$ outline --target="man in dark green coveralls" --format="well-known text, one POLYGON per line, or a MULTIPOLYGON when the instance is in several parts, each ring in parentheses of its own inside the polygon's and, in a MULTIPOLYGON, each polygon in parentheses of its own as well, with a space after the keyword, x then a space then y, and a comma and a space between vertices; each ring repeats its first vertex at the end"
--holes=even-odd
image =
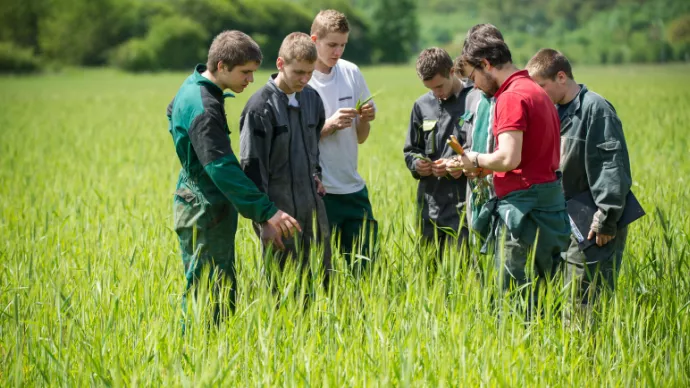
POLYGON ((240 94, 253 79, 253 74, 261 63, 262 55, 259 46, 247 35, 238 31, 225 31, 215 38, 210 48, 206 65, 197 65, 195 70, 184 82, 168 108, 169 130, 173 138, 176 151, 182 165, 174 197, 174 227, 179 238, 187 285, 182 307, 186 312, 186 294, 197 285, 204 267, 209 267, 210 275, 220 280, 214 284, 214 301, 218 301, 214 307, 214 320, 219 320, 221 310, 226 313, 225 306, 234 309, 235 283, 234 237, 237 229, 238 213, 262 225, 266 231, 264 237, 271 240, 279 248, 283 248, 281 236, 288 237, 301 228, 294 218, 278 209, 254 184, 242 171, 231 147, 224 106, 224 98, 233 95, 222 93, 225 88, 240 94), (229 300, 222 303, 221 292, 229 292, 229 300))
POLYGON ((603 290, 613 290, 621 264, 627 236, 627 226, 620 228, 616 225, 623 212, 632 181, 629 157, 622 125, 613 106, 604 98, 575 81, 570 63, 564 55, 554 49, 541 49, 529 62, 526 67, 533 79, 542 87, 557 106, 561 125, 561 169, 563 173, 563 186, 565 197, 569 199, 585 191, 590 191, 598 208, 586 239, 596 240, 597 246, 587 249, 587 255, 579 250, 576 238, 572 235, 570 246, 563 256, 566 266, 566 280, 574 283, 583 308, 603 290))

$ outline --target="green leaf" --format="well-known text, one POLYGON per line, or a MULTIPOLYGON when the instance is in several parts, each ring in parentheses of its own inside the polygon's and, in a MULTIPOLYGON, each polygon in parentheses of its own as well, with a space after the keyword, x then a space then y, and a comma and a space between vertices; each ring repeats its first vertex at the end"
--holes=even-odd
POLYGON ((364 100, 362 102, 361 97, 361 95, 356 104, 356 110, 360 111, 362 107, 374 98, 374 97, 382 92, 382 90, 380 90, 375 93, 374 93, 364 100))

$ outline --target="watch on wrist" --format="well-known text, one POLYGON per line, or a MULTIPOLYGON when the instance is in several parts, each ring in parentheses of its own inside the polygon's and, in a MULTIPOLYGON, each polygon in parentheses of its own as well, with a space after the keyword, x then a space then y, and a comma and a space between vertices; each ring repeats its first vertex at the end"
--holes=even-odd
POLYGON ((479 153, 475 154, 475 159, 474 157, 473 164, 474 168, 479 168, 478 157, 479 157, 479 153))

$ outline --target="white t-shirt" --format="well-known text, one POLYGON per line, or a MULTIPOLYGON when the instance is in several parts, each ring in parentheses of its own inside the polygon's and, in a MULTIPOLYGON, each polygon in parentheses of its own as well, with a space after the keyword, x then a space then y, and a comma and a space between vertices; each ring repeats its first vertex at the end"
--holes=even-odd
MULTIPOLYGON (((357 192, 365 188, 365 182, 357 171, 358 157, 358 143, 356 129, 357 119, 350 128, 335 131, 333 134, 321 139, 319 143, 320 163, 323 175, 323 183, 327 192, 333 194, 348 194, 357 192)), ((370 97, 370 92, 358 66, 346 60, 340 59, 327 75, 315 70, 309 83, 320 95, 324 104, 326 119, 330 118, 339 108, 355 108, 358 99, 364 100, 370 97)))

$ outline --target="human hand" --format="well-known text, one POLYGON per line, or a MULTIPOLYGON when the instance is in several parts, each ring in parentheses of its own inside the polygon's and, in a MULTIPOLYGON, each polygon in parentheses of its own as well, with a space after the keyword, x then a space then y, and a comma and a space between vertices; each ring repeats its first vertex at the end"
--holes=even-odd
POLYGON ((600 247, 607 244, 612 240, 616 237, 615 236, 602 234, 601 233, 597 234, 594 230, 590 230, 588 236, 588 240, 591 240, 596 237, 596 244, 600 247))
POLYGON ((368 103, 363 105, 360 109, 360 120, 363 122, 370 122, 374 120, 376 115, 376 111, 371 103, 368 103))
POLYGON ((432 162, 430 162, 423 160, 419 159, 415 161, 415 169, 418 174, 423 177, 428 176, 432 174, 432 162))
POLYGON ((432 174, 437 177, 441 177, 446 176, 448 172, 447 170, 446 159, 442 159, 435 160, 432 164, 432 174))
POLYGON ((457 161, 457 160, 453 158, 450 158, 446 160, 446 170, 454 179, 458 179, 459 178, 463 175, 463 171, 461 163, 457 161))
POLYGON ((357 110, 353 108, 341 108, 332 115, 327 121, 325 126, 331 129, 340 130, 348 128, 352 126, 353 120, 360 114, 357 110))
POLYGON ((272 227, 284 237, 289 238, 293 236, 295 230, 302 232, 302 230, 298 222, 292 216, 280 210, 265 223, 272 227))
POLYGON ((326 190, 318 176, 315 175, 314 178, 317 190, 317 194, 322 197, 326 195, 326 190))

